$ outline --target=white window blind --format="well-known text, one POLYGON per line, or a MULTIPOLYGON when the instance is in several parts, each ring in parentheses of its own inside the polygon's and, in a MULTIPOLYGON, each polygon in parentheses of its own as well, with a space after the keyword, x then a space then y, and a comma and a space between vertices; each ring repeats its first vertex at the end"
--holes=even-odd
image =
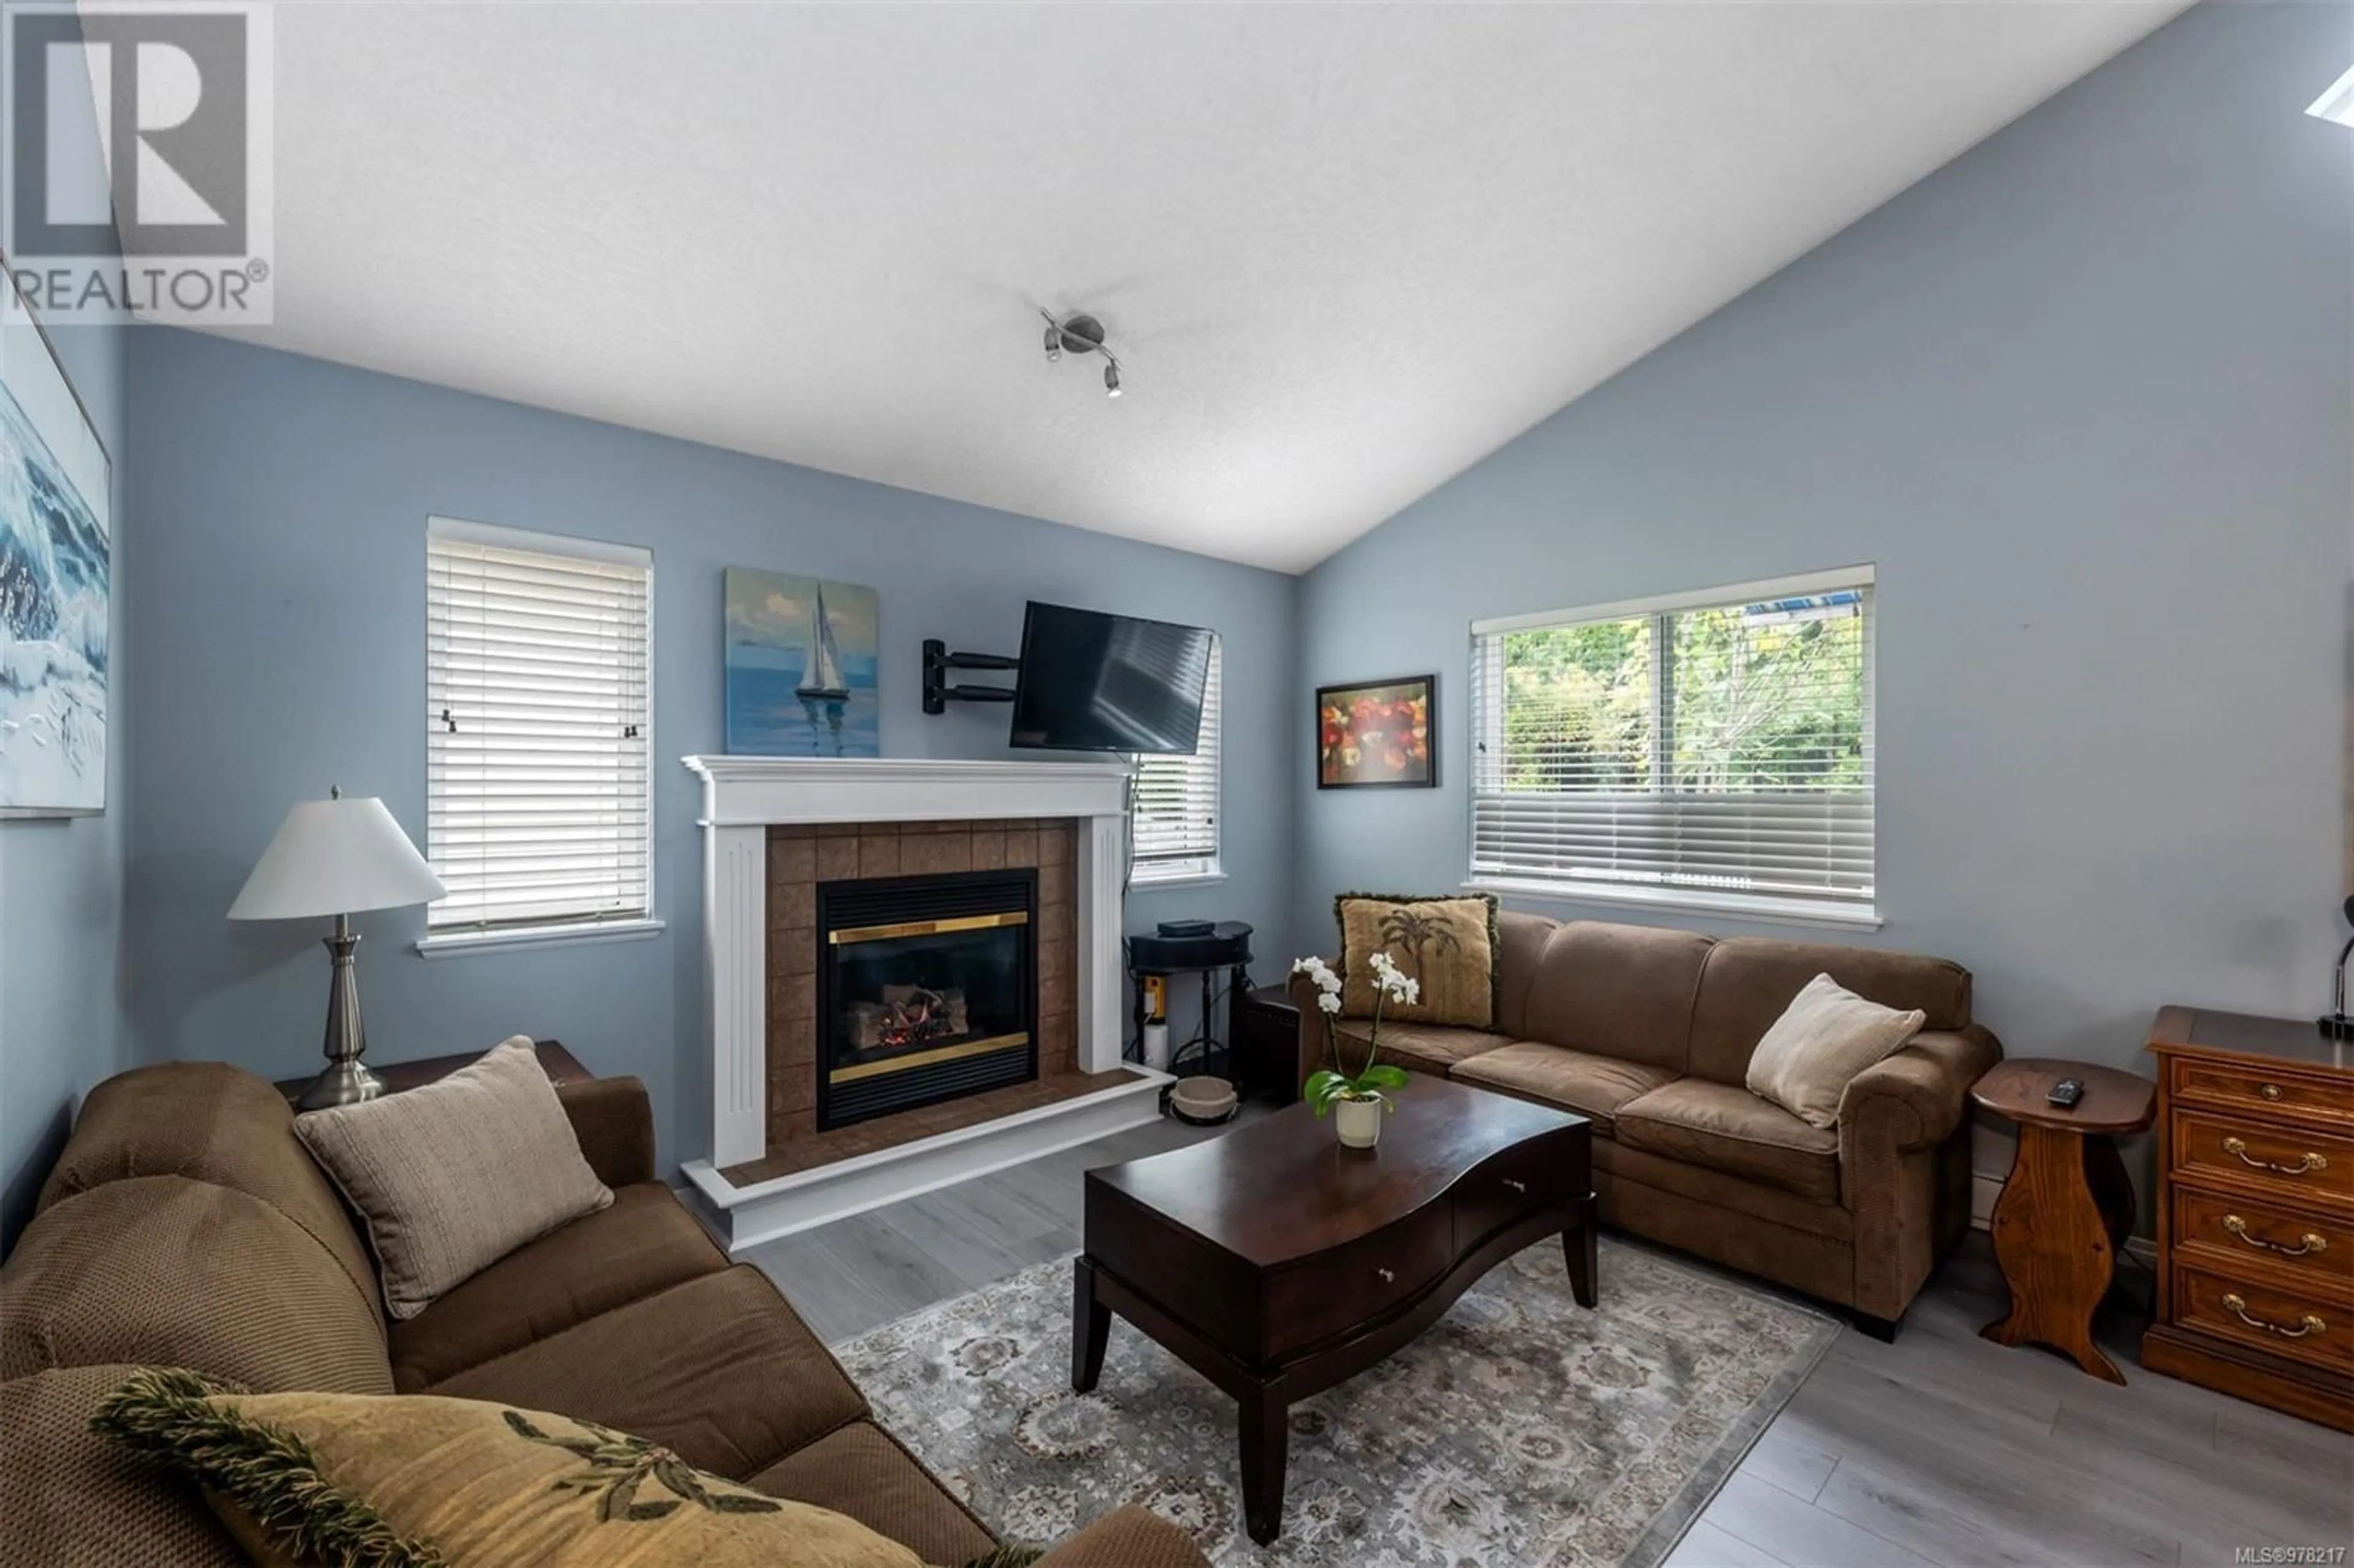
POLYGON ((1220 759, 1222 736, 1222 640, 1213 641, 1196 750, 1191 754, 1148 755, 1140 759, 1132 819, 1134 837, 1134 883, 1215 874, 1219 868, 1220 759))
POLYGON ((1474 770, 1471 861, 1473 879, 1585 896, 1869 921, 1874 915, 1872 579, 1869 567, 1647 601, 1474 624, 1473 634, 1474 770))
POLYGON ((431 930, 509 928, 647 918, 650 915, 650 554, 642 550, 436 518, 428 525, 428 856, 450 891, 429 913, 431 930))

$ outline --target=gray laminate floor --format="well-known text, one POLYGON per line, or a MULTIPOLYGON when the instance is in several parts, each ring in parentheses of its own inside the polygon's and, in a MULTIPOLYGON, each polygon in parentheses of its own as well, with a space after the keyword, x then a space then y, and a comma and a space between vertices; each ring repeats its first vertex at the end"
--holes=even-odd
MULTIPOLYGON (((1918 1565, 2342 1563, 2354 1540, 2354 1438, 2145 1372, 2131 1362, 2132 1324, 2115 1325, 2108 1337, 2131 1382, 2122 1389, 2091 1380, 2051 1354, 1988 1344, 1975 1330, 2003 1309, 2003 1289, 1982 1236, 1973 1236, 1917 1302, 1893 1346, 1847 1330, 1677 1549, 1669 1568, 1914 1568, 1918 1565), (2326 1549, 2308 1557, 2264 1553, 2282 1547, 2326 1549)), ((836 1341, 1078 1248, 1082 1171, 1214 1135, 1162 1122, 768 1245, 751 1254, 825 1338, 836 1341)))

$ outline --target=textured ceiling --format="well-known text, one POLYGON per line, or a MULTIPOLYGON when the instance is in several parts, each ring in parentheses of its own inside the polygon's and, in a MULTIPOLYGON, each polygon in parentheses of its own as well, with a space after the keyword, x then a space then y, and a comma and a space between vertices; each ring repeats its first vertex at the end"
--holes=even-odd
POLYGON ((1852 4, 1326 6, 281 5, 276 8, 276 325, 252 335, 274 346, 1288 571, 1306 568, 2170 17, 2182 0, 2156 4, 1852 4), (1127 397, 1106 399, 1094 359, 1044 363, 1038 307, 1097 313, 1126 367, 1127 397))

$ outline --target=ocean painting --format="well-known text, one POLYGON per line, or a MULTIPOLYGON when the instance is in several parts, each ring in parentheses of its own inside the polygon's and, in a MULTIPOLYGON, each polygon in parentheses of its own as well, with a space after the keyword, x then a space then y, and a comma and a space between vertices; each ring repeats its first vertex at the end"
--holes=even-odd
POLYGON ((0 339, 0 816, 51 816, 101 812, 105 805, 111 573, 107 458, 45 340, 13 300, 0 339))
POLYGON ((856 585, 744 568, 727 568, 725 574, 726 623, 726 747, 731 755, 872 758, 879 756, 878 599, 875 589, 856 585))

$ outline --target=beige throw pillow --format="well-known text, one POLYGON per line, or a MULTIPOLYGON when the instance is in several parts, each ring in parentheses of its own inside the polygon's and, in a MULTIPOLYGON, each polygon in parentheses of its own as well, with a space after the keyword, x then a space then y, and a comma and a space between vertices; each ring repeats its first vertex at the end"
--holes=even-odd
POLYGON ((527 1038, 517 1035, 477 1062, 432 1084, 371 1101, 302 1114, 295 1118, 296 1132, 365 1222, 390 1318, 411 1319, 437 1298, 516 1248, 614 1201, 581 1155, 577 1137, 527 1038))
POLYGON ((1373 951, 1386 951, 1400 969, 1420 984, 1417 1002, 1385 1005, 1384 1018, 1395 1022, 1483 1029, 1491 1028, 1495 1014, 1496 900, 1489 895, 1416 898, 1349 894, 1335 900, 1341 937, 1341 972, 1344 1017, 1370 1017, 1373 1009, 1373 972, 1368 960, 1373 951))
POLYGON ((1751 1059, 1744 1081, 1749 1091, 1792 1112, 1814 1128, 1828 1129, 1837 1126, 1839 1107, 1846 1086, 1854 1077, 1905 1044, 1923 1026, 1925 1015, 1920 1011, 1899 1012, 1873 1002, 1839 986, 1828 974, 1818 974, 1763 1036, 1751 1059))

